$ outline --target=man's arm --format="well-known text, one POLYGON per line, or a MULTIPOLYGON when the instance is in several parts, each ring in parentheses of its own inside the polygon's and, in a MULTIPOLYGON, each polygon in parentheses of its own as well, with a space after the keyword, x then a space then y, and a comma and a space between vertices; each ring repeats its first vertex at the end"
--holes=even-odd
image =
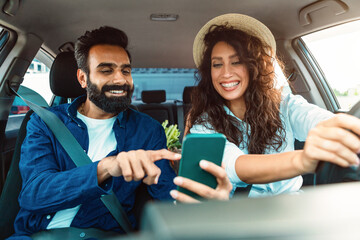
POLYGON ((27 126, 27 135, 22 146, 21 157, 19 166, 23 181, 22 190, 19 196, 19 203, 22 208, 39 213, 46 213, 53 212, 68 208, 74 207, 80 204, 84 201, 97 198, 103 194, 108 193, 98 186, 96 175, 97 167, 97 163, 93 163, 88 165, 77 168, 62 149, 59 143, 45 124, 36 114, 33 114, 27 126))

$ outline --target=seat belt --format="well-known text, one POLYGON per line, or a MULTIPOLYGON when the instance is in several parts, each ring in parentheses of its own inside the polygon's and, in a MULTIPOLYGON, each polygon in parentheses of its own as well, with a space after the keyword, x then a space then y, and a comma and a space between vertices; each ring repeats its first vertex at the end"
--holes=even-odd
MULTIPOLYGON (((18 94, 14 89, 10 88, 16 96, 20 97, 46 124, 51 130, 64 149, 70 157, 77 167, 83 166, 92 163, 91 159, 90 159, 81 146, 72 134, 60 119, 53 113, 27 100, 18 94)), ((133 231, 131 224, 124 210, 119 201, 116 197, 113 191, 111 190, 110 194, 101 196, 101 200, 108 209, 112 215, 119 224, 122 229, 127 233, 133 231)))

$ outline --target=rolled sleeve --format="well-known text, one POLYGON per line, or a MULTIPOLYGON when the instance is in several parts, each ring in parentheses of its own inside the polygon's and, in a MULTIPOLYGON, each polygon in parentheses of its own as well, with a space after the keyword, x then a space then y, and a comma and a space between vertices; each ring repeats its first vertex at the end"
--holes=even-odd
POLYGON ((227 140, 225 147, 223 159, 222 163, 225 168, 227 175, 233 187, 231 194, 231 197, 237 187, 244 187, 248 186, 248 184, 242 181, 238 176, 235 169, 236 160, 237 160, 239 156, 244 155, 245 153, 239 149, 236 145, 228 141, 227 140))
POLYGON ((282 112, 288 114, 289 119, 291 127, 294 133, 295 138, 301 141, 305 141, 309 131, 313 128, 320 122, 328 119, 334 116, 334 114, 330 112, 315 105, 308 103, 303 97, 298 95, 289 94, 284 97, 282 108, 283 106, 282 112))

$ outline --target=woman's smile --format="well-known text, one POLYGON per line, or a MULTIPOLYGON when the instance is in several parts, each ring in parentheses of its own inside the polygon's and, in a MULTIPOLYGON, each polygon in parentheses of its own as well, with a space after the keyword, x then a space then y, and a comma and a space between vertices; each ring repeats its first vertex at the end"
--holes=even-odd
POLYGON ((223 87, 223 89, 226 91, 231 91, 235 89, 239 86, 240 82, 241 81, 231 81, 229 82, 223 82, 219 84, 223 87))

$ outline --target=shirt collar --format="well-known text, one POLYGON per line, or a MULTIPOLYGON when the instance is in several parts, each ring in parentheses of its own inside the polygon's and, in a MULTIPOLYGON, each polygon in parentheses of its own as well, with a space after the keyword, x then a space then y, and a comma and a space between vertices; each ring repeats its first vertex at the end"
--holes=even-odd
POLYGON ((224 109, 227 114, 231 116, 236 118, 238 121, 242 122, 242 120, 235 116, 231 110, 225 105, 224 104, 224 109))

